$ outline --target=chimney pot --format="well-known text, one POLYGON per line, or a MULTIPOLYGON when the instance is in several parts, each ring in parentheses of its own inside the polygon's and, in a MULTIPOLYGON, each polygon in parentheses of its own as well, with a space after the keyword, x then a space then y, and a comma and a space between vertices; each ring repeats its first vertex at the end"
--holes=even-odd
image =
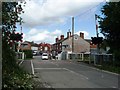
POLYGON ((67 32, 67 38, 71 36, 71 32, 69 32, 71 31, 67 32))
POLYGON ((63 40, 64 39, 64 35, 61 35, 61 38, 59 39, 63 40))
POLYGON ((80 36, 83 40, 84 38, 84 33, 80 32, 80 36))
POLYGON ((58 42, 58 38, 56 38, 56 42, 58 42))
POLYGON ((67 37, 69 37, 69 32, 67 32, 67 37))

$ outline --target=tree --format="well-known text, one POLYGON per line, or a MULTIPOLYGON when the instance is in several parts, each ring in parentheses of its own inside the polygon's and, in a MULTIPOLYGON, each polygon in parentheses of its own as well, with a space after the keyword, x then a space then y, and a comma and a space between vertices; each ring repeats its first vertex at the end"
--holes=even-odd
MULTIPOLYGON (((16 28, 16 23, 20 22, 18 23, 22 24, 20 23, 22 22, 20 16, 19 18, 19 14, 22 12, 22 8, 21 5, 16 2, 2 2, 2 88, 5 89, 10 89, 12 90, 20 88, 22 90, 26 89, 31 88, 31 85, 28 85, 28 81, 30 84, 30 82, 29 78, 30 79, 29 75, 20 68, 16 62, 16 56, 14 51, 11 47, 9 41, 9 36, 8 34, 15 32, 16 28)), ((14 41, 13 44, 15 44, 14 41)))
POLYGON ((101 10, 101 11, 104 16, 99 22, 100 24, 100 29, 104 36, 105 36, 106 40, 106 41, 108 44, 111 50, 110 50, 115 56, 115 61, 118 63, 116 63, 117 65, 120 64, 120 1, 118 2, 107 2, 106 5, 104 5, 102 9, 101 10))

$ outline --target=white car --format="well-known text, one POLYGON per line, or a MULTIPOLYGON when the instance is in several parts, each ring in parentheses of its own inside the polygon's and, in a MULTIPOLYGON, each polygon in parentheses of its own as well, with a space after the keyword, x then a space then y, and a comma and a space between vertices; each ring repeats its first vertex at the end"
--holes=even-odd
POLYGON ((47 53, 43 53, 42 56, 42 60, 48 60, 48 54, 47 53))
POLYGON ((34 56, 37 55, 37 51, 33 51, 33 54, 34 56))

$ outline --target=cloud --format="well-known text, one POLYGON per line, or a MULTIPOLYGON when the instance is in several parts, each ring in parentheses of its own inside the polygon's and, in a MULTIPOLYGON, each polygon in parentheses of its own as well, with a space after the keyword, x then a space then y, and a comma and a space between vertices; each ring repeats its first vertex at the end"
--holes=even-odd
POLYGON ((28 33, 28 34, 33 35, 38 33, 39 31, 33 28, 34 29, 31 29, 28 33))
POLYGON ((58 35, 62 33, 60 30, 56 30, 51 34, 54 35, 58 35))
POLYGON ((78 14, 83 11, 85 11, 85 10, 98 4, 103 1, 105 0, 88 0, 90 1, 86 0, 63 0, 65 1, 61 0, 45 0, 45 1, 43 0, 37 1, 39 0, 27 0, 26 6, 24 8, 25 13, 21 15, 23 16, 22 17, 25 23, 25 25, 30 27, 39 26, 51 24, 57 23, 61 23, 65 21, 65 18, 63 17, 70 17, 78 14), (44 1, 44 3, 42 2, 44 1))
MULTIPOLYGON (((27 32, 29 33, 23 34, 23 41, 33 41, 37 43, 39 43, 44 42, 53 44, 55 42, 55 38, 59 36, 59 39, 61 34, 62 36, 62 30, 59 30, 57 29, 52 32, 50 32, 47 30, 33 28, 29 30, 31 31, 27 32)), ((87 38, 89 37, 89 33, 86 31, 79 31, 74 34, 76 34, 80 35, 80 32, 84 33, 84 37, 87 38)))
POLYGON ((50 32, 47 30, 42 30, 41 28, 41 30, 33 28, 28 32, 28 33, 23 35, 24 42, 25 40, 28 41, 33 41, 37 43, 44 42, 50 43, 54 43, 56 37, 61 35, 62 33, 62 31, 60 30, 56 30, 58 29, 54 30, 56 31, 50 32))
POLYGON ((79 32, 74 33, 80 35, 80 32, 84 33, 84 38, 86 38, 84 39, 89 38, 89 33, 86 31, 77 31, 79 32))

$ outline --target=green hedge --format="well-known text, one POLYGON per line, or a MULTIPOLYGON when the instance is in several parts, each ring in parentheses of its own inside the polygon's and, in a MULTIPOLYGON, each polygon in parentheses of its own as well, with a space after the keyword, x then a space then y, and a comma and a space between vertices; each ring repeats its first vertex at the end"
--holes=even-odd
POLYGON ((15 54, 15 53, 11 48, 10 50, 10 46, 6 43, 9 43, 5 40, 7 39, 2 38, 2 45, 3 43, 2 48, 2 90, 19 90, 17 89, 22 90, 33 90, 34 84, 33 86, 32 80, 33 82, 32 77, 32 75, 31 75, 22 68, 21 69, 17 63, 16 63, 17 61, 15 57, 16 57, 15 54))
POLYGON ((25 52, 26 58, 26 59, 31 58, 33 58, 32 50, 23 50, 24 54, 25 52))

